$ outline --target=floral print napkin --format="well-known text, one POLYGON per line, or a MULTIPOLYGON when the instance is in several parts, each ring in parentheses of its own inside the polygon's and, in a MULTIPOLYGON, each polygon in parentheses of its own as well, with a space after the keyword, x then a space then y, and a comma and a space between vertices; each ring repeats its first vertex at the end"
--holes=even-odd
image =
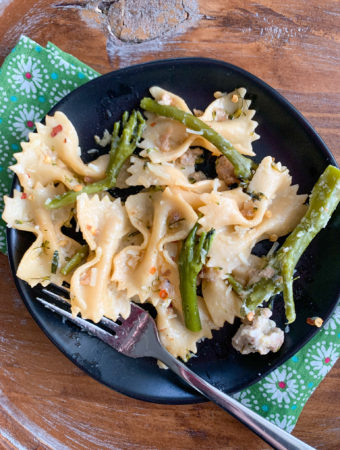
MULTIPOLYGON (((58 47, 50 43, 44 48, 23 35, 17 44, 5 61, 0 72, 0 215, 3 209, 2 195, 9 193, 13 174, 8 168, 14 161, 12 154, 20 150, 20 141, 25 140, 34 127, 34 122, 40 121, 57 102, 74 89, 92 79, 100 74, 70 55, 61 51, 58 47)), ((340 348, 340 305, 315 337, 289 360, 256 384, 235 394, 234 397, 247 406, 289 432, 293 429, 304 406, 310 396, 338 359, 340 348)), ((5 223, 0 222, 0 251, 6 253, 5 223)))

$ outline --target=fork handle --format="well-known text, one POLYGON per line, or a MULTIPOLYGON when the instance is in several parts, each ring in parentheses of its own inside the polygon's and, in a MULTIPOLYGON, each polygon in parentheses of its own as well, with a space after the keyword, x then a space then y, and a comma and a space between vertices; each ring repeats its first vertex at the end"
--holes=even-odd
POLYGON ((301 441, 246 407, 236 400, 220 391, 193 372, 169 353, 162 347, 157 358, 160 360, 188 384, 199 392, 235 417, 275 449, 282 450, 303 450, 312 449, 314 448, 301 441))

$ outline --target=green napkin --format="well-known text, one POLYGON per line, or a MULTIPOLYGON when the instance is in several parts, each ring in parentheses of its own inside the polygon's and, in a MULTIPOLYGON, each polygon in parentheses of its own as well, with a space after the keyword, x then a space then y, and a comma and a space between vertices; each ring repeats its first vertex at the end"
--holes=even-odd
MULTIPOLYGON (((44 48, 23 35, 17 45, 6 59, 1 69, 0 78, 0 194, 9 193, 13 174, 7 167, 14 162, 12 154, 20 149, 20 141, 25 140, 29 132, 33 130, 35 121, 40 121, 51 108, 63 97, 77 87, 85 83, 99 74, 75 58, 50 43, 44 48)), ((254 385, 234 395, 239 401, 287 431, 291 432, 307 400, 335 363, 339 355, 340 321, 340 305, 320 332, 308 344, 285 363, 254 385)), ((0 250, 6 253, 5 232, 5 225, 2 221, 0 225, 0 250)), ((0 212, 2 215, 3 203, 1 194, 0 212)))

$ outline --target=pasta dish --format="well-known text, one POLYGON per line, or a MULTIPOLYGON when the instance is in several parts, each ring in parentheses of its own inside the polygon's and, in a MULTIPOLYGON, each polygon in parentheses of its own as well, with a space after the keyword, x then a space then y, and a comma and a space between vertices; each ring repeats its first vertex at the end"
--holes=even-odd
POLYGON ((332 166, 328 167, 315 187, 307 205, 307 195, 298 193, 287 168, 268 155, 258 164, 254 163, 252 143, 257 139, 255 113, 243 87, 228 93, 215 92, 215 98, 204 111, 190 110, 182 98, 159 87, 151 87, 152 98, 144 98, 141 103, 142 111, 126 112, 110 132, 106 131, 102 137, 95 137, 97 144, 110 147, 109 153, 98 156, 98 149, 87 149, 93 162, 84 164, 76 130, 68 118, 60 111, 36 124, 36 132, 30 133, 28 142, 22 142, 22 152, 15 154, 17 162, 11 168, 18 177, 23 190, 14 190, 13 197, 5 197, 4 219, 10 227, 34 233, 35 239, 23 256, 17 270, 17 276, 31 285, 69 284, 72 313, 97 322, 104 316, 113 320, 130 316, 130 302, 151 303, 157 311, 156 321, 162 343, 170 353, 185 360, 197 351, 197 341, 212 337, 212 331, 241 317, 242 323, 233 340, 234 347, 243 353, 277 351, 283 343, 285 333, 271 320, 270 299, 283 290, 287 322, 293 322, 295 317, 292 285, 295 266, 301 254, 319 230, 325 226, 339 200, 339 170, 332 166), (255 244, 266 239, 273 243, 269 254, 259 257, 252 253, 255 244), (112 196, 112 188, 127 194, 121 198, 112 196), (289 234, 288 238, 279 246, 278 239, 289 234))

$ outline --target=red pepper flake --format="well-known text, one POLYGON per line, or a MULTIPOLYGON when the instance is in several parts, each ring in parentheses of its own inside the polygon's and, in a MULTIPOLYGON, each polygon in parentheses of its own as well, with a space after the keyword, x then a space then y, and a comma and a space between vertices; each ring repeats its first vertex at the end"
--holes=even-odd
POLYGON ((159 294, 160 298, 165 299, 168 297, 168 293, 165 289, 161 289, 159 292, 159 294))
POLYGON ((27 194, 26 193, 22 193, 21 198, 22 199, 27 199, 27 194))
POLYGON ((153 275, 154 273, 155 275, 156 269, 157 271, 156 267, 151 267, 149 272, 151 272, 149 273, 153 275))
POLYGON ((53 128, 52 129, 51 133, 51 137, 55 137, 57 134, 61 132, 63 128, 62 129, 62 125, 58 124, 60 125, 58 125, 53 128))
POLYGON ((64 143, 68 142, 67 141, 66 137, 64 140, 64 143))
POLYGON ((152 127, 154 127, 156 124, 156 122, 154 122, 149 125, 152 127))

